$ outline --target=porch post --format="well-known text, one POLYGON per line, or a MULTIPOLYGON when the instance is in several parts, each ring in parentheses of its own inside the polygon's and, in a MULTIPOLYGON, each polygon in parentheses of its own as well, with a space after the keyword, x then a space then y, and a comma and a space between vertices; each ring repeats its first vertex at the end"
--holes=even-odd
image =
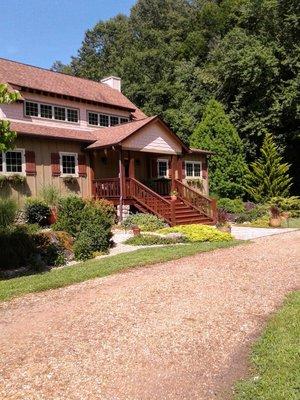
POLYGON ((176 177, 175 175, 176 173, 176 166, 177 156, 172 155, 171 158, 171 189, 172 191, 176 189, 175 181, 176 177))
POLYGON ((90 161, 89 165, 90 169, 90 176, 91 194, 94 199, 96 196, 96 187, 94 183, 95 175, 95 156, 96 152, 94 151, 92 151, 89 156, 89 161, 90 161))
POLYGON ((124 186, 125 180, 125 178, 124 161, 122 149, 119 149, 119 177, 120 193, 119 212, 119 218, 121 222, 123 218, 123 201, 125 193, 124 192, 125 184, 124 186))
POLYGON ((182 157, 183 156, 179 155, 177 157, 177 176, 178 174, 177 179, 180 181, 182 181, 183 177, 182 164, 182 157))
POLYGON ((135 178, 135 160, 131 151, 129 153, 129 178, 135 178))

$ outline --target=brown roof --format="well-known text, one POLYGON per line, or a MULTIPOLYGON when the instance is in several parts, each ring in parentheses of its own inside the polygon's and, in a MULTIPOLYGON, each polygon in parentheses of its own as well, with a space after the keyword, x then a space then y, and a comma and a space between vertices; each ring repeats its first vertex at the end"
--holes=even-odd
POLYGON ((158 118, 156 115, 151 117, 147 117, 143 119, 123 124, 105 128, 99 129, 93 132, 97 137, 97 141, 86 148, 93 149, 106 147, 118 144, 143 127, 148 124, 152 121, 158 118))
POLYGON ((93 101, 104 104, 122 108, 133 112, 136 118, 144 118, 145 116, 130 100, 117 90, 112 88, 106 84, 65 74, 52 71, 37 67, 32 66, 1 58, 0 59, 0 82, 1 82, 51 93, 69 96, 89 101, 93 101))
POLYGON ((207 150, 192 148, 188 149, 190 150, 190 153, 197 153, 206 154, 211 155, 209 154, 214 154, 214 152, 207 150))
POLYGON ((90 142, 95 142, 96 138, 93 131, 87 131, 76 129, 52 127, 44 125, 40 125, 31 123, 11 121, 10 125, 12 130, 22 134, 39 137, 43 137, 57 139, 74 140, 90 142))

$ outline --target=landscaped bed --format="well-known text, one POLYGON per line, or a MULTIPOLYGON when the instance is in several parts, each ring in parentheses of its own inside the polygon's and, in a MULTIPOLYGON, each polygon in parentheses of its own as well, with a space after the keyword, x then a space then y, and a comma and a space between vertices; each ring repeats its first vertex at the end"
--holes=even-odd
POLYGON ((270 320, 264 333, 254 347, 251 358, 252 367, 251 378, 238 383, 236 387, 236 393, 235 400, 294 400, 299 399, 300 382, 299 365, 299 348, 300 326, 299 312, 300 308, 300 290, 289 295, 284 305, 278 313, 270 320))

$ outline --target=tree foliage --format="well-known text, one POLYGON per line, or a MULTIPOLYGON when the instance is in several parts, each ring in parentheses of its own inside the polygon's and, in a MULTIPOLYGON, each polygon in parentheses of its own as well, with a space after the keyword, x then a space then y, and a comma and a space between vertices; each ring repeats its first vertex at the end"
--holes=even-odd
POLYGON ((202 120, 195 130, 190 139, 191 147, 200 148, 212 151, 214 154, 209 161, 210 175, 210 188, 211 192, 221 197, 229 198, 242 197, 244 193, 244 177, 246 170, 246 166, 242 142, 235 128, 230 121, 221 104, 215 100, 210 100, 205 109, 202 120))
POLYGON ((288 196, 291 185, 291 179, 288 173, 290 167, 289 164, 282 162, 282 158, 279 153, 276 145, 271 134, 267 133, 265 136, 260 152, 260 159, 250 164, 250 170, 247 176, 246 190, 255 201, 263 203, 269 200, 273 197, 284 197, 288 196))
POLYGON ((186 143, 200 121, 208 100, 214 98, 223 104, 244 143, 247 161, 254 160, 261 145, 264 135, 268 131, 272 132, 276 141, 286 160, 292 160, 292 173, 297 177, 299 142, 299 47, 298 43, 299 31, 300 1, 296 0, 137 0, 129 16, 119 15, 107 21, 101 21, 86 32, 81 48, 68 66, 57 63, 53 68, 59 71, 97 80, 112 74, 122 76, 124 93, 147 114, 159 114, 186 143))
MULTIPOLYGON (((10 130, 10 122, 6 120, 0 120, 0 151, 6 151, 12 148, 16 137, 16 132, 10 130)), ((7 84, 0 84, 0 104, 8 104, 12 102, 17 101, 20 97, 19 92, 15 91, 14 92, 9 90, 7 84)))

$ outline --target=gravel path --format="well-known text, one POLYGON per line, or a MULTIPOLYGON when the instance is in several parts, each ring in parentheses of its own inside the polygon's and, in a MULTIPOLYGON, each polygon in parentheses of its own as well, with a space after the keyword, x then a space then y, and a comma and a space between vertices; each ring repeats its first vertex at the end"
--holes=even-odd
POLYGON ((297 287, 300 252, 300 231, 258 239, 252 243, 229 249, 225 249, 152 266, 43 293, 30 295, 0 305, 0 399, 15 399, 88 400, 92 399, 115 400, 192 400, 227 399, 231 384, 246 372, 246 355, 250 344, 261 330, 266 319, 281 303, 287 292, 297 287))

